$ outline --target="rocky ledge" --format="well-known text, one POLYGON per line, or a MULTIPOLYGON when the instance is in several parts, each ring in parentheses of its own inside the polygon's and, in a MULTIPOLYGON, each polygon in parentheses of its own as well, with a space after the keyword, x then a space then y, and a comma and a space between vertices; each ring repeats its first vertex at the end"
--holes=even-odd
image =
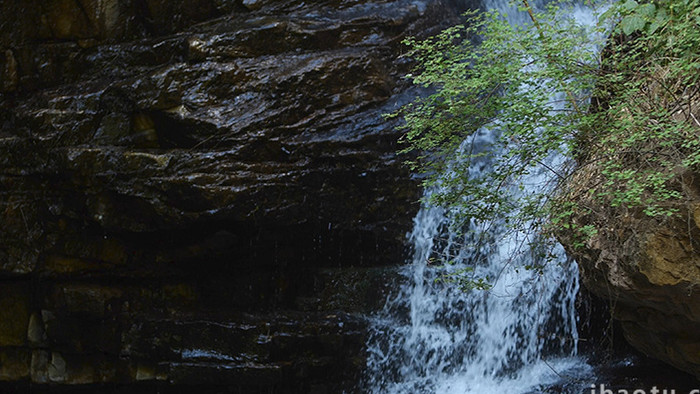
POLYGON ((559 238, 579 264, 582 281, 587 288, 609 304, 613 318, 619 322, 625 337, 631 345, 648 355, 666 362, 677 368, 700 377, 700 290, 700 191, 697 187, 699 175, 688 172, 679 177, 685 183, 688 201, 676 206, 680 214, 673 218, 651 218, 638 209, 612 208, 585 191, 595 188, 600 177, 599 168, 593 164, 581 168, 568 182, 572 192, 568 198, 590 209, 590 213, 574 216, 573 226, 594 225, 599 231, 580 247, 575 247, 577 236, 564 229, 559 230, 559 238))
POLYGON ((400 42, 406 35, 426 35, 454 21, 460 10, 452 2, 435 0, 337 0, 316 2, 249 0, 160 1, 35 0, 0 4, 0 218, 0 380, 39 387, 163 381, 170 384, 227 386, 248 392, 341 392, 356 383, 363 364, 364 322, 358 313, 376 308, 385 279, 382 266, 403 261, 405 236, 417 207, 419 189, 395 155, 397 131, 381 116, 412 97, 401 77, 407 69, 400 42))

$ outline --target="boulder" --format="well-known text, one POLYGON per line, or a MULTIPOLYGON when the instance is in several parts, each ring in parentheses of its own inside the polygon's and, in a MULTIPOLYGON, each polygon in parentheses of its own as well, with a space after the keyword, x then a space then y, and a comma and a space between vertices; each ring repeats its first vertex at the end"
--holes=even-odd
MULTIPOLYGON (((655 218, 646 215, 637 209, 607 207, 589 193, 599 175, 594 164, 579 169, 569 182, 570 199, 591 209, 590 213, 574 215, 571 228, 593 224, 599 231, 578 247, 572 246, 581 241, 572 230, 558 229, 558 236, 569 253, 579 264, 583 284, 593 293, 606 300, 611 307, 613 318, 619 322, 625 337, 630 344, 647 355, 659 359, 700 378, 700 332, 696 329, 700 321, 700 252, 700 223, 694 219, 700 199, 696 192, 689 193, 689 201, 676 204, 680 214, 673 217, 655 218)), ((691 184, 698 176, 689 173, 682 177, 691 184)))

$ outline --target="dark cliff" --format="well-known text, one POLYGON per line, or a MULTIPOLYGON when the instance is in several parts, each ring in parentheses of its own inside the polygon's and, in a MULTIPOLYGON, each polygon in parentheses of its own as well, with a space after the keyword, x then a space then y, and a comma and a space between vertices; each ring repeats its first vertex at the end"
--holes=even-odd
POLYGON ((356 314, 377 306, 384 281, 382 266, 401 262, 420 190, 395 155, 397 132, 381 115, 412 97, 401 77, 408 69, 399 40, 409 34, 426 35, 454 21, 459 11, 445 1, 276 1, 38 0, 4 2, 0 7, 0 213, 0 380, 39 387, 43 385, 155 382, 171 384, 226 386, 247 392, 338 392, 356 382, 363 365, 363 319, 356 314))

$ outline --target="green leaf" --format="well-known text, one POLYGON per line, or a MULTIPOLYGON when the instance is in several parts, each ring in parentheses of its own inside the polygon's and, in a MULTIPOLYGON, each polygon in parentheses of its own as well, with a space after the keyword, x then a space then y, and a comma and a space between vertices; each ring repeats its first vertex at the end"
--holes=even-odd
POLYGON ((648 29, 648 34, 652 34, 658 30, 658 29, 663 27, 667 24, 669 20, 667 12, 664 8, 659 8, 655 14, 655 17, 651 23, 648 29))
POLYGON ((647 19, 650 19, 655 15, 656 11, 656 6, 652 3, 648 3, 640 5, 639 5, 635 11, 636 14, 647 19))
POLYGON ((635 32, 642 30, 646 24, 646 22, 643 18, 636 14, 625 16, 620 23, 620 27, 621 27, 625 35, 630 35, 635 32))
POLYGON ((637 1, 633 0, 628 0, 620 7, 624 10, 630 12, 634 11, 638 6, 638 5, 637 1))

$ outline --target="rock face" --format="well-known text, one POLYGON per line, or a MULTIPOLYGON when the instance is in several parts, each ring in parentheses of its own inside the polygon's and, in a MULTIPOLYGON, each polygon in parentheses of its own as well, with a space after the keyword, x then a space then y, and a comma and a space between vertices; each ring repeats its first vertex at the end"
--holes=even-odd
POLYGON ((35 390, 43 385, 154 382, 185 385, 222 385, 244 392, 338 392, 351 389, 363 366, 364 321, 356 314, 377 306, 385 276, 381 267, 403 261, 404 242, 420 191, 394 154, 398 135, 382 115, 412 97, 401 77, 408 69, 399 40, 406 35, 426 35, 454 21, 460 8, 450 2, 435 0, 322 1, 212 0, 181 1, 149 0, 4 1, 0 6, 0 213, 0 381, 29 383, 35 390))
POLYGON ((569 182, 576 191, 570 197, 598 214, 579 215, 573 219, 576 225, 594 224, 599 231, 580 248, 574 248, 575 241, 570 232, 561 230, 559 236, 569 253, 578 261, 584 285, 595 294, 609 301, 615 319, 621 323, 623 333, 630 344, 648 355, 659 359, 700 378, 700 258, 700 194, 697 189, 698 175, 689 173, 682 176, 687 184, 688 203, 678 207, 681 215, 674 219, 655 219, 629 209, 613 209, 604 205, 584 191, 593 187, 599 176, 595 166, 587 166, 577 173, 569 182))

